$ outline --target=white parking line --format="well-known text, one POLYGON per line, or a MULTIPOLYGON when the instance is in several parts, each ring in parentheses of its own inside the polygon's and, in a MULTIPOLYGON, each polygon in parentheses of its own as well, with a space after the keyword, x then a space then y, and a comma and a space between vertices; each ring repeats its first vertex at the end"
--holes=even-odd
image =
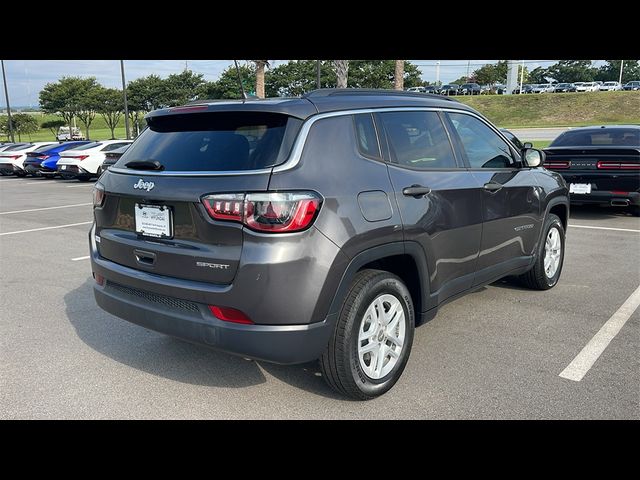
POLYGON ((640 285, 627 299, 624 303, 608 320, 574 359, 559 375, 560 377, 574 381, 580 381, 590 369, 612 340, 618 333, 640 304, 640 285))
POLYGON ((0 212, 0 215, 5 215, 10 214, 31 212, 48 210, 57 209, 68 208, 82 206, 87 206, 93 203, 83 203, 81 204, 74 204, 58 206, 32 209, 19 210, 17 211, 0 212))
POLYGON ((90 258, 90 256, 84 256, 80 257, 72 258, 71 261, 78 261, 85 260, 90 258))
POLYGON ((82 222, 57 226, 47 227, 38 228, 11 232, 0 233, 0 236, 12 235, 16 234, 33 232, 40 231, 50 230, 76 226, 81 225, 85 225, 93 223, 93 221, 86 222, 82 222))
POLYGON ((603 230, 620 231, 633 232, 640 233, 640 230, 636 229, 617 228, 609 227, 589 226, 585 225, 581 225, 569 224, 569 227, 574 228, 579 228, 592 229, 603 230))

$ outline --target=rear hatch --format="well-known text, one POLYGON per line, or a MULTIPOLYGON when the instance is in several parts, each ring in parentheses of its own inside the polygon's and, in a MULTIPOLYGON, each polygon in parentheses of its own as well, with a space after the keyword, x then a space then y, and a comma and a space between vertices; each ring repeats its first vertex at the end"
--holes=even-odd
MULTIPOLYGON (((152 116, 148 118, 148 127, 98 182, 104 186, 103 206, 95 209, 96 233, 100 239, 97 245, 101 257, 134 269, 177 278, 221 284, 231 283, 239 266, 243 242, 243 227, 241 223, 213 219, 202 202, 202 196, 215 194, 267 191, 272 167, 283 162, 287 158, 302 121, 281 113, 263 112, 206 112, 152 116)), ((236 206, 232 199, 226 206, 231 212, 236 206)))
POLYGON ((545 168, 560 172, 569 183, 592 183, 597 190, 612 191, 618 190, 623 191, 636 191, 640 186, 640 148, 630 147, 580 147, 576 148, 562 147, 544 149, 546 151, 545 168))

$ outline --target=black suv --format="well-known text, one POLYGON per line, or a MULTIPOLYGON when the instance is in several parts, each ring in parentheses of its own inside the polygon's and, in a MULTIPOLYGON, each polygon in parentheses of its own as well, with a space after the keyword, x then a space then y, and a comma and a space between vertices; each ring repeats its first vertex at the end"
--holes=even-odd
POLYGON ((94 224, 90 232, 90 249, 96 301, 104 310, 144 327, 239 355, 282 364, 304 363, 318 359, 326 381, 349 398, 368 399, 385 393, 398 380, 409 358, 415 327, 433 317, 440 304, 506 276, 519 276, 530 288, 547 289, 556 285, 562 268, 569 204, 567 186, 560 175, 540 167, 543 153, 532 148, 521 151, 481 115, 463 104, 439 96, 392 91, 332 89, 314 91, 300 98, 210 102, 160 110, 147 114, 148 126, 111 169, 104 173, 94 188, 94 224))

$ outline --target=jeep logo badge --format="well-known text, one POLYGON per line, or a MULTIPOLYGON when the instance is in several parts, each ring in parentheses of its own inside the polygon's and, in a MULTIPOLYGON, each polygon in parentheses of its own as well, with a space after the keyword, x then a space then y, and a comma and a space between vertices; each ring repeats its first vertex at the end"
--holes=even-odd
POLYGON ((153 189, 155 185, 154 182, 148 182, 144 181, 140 178, 137 183, 132 187, 135 189, 140 189, 145 190, 148 192, 153 189))

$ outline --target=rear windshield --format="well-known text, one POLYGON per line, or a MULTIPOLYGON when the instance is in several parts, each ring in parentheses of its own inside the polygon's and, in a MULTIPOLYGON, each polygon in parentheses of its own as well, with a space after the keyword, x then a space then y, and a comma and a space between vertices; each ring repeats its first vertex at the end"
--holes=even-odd
POLYGON ((640 147, 640 129, 627 129, 618 128, 614 129, 606 129, 586 131, 569 131, 562 134, 551 143, 549 147, 570 146, 625 146, 640 147))
POLYGON ((13 145, 2 151, 5 152, 20 150, 28 148, 31 145, 27 144, 16 144, 18 145, 13 145))
POLYGON ((148 118, 149 126, 127 150, 116 164, 116 168, 124 168, 127 163, 133 161, 158 161, 166 171, 234 171, 266 168, 282 163, 287 157, 302 121, 286 115, 268 112, 210 112, 204 113, 180 114, 148 118))

